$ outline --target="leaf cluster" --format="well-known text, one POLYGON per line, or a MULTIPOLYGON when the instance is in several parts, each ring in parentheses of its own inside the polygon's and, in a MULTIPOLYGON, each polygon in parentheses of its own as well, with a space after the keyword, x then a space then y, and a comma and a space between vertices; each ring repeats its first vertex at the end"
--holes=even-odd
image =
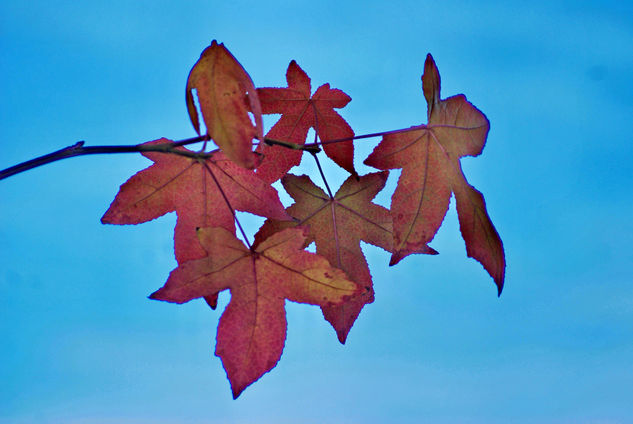
POLYGON ((318 305, 343 344, 364 305, 374 301, 372 277, 360 244, 361 240, 390 252, 392 266, 413 253, 438 254, 430 245, 447 211, 451 195, 455 196, 460 226, 468 255, 481 263, 494 280, 500 294, 504 283, 505 261, 502 243, 489 217, 482 194, 467 182, 460 165, 460 157, 480 155, 490 127, 486 116, 460 95, 441 99, 439 72, 431 55, 427 56, 422 77, 423 93, 428 105, 427 123, 378 134, 383 139, 364 162, 379 171, 359 176, 354 167, 354 140, 359 138, 338 111, 352 100, 346 93, 325 83, 312 92, 311 80, 295 61, 291 61, 286 72, 287 88, 255 87, 247 72, 223 45, 214 41, 201 55, 189 74, 186 87, 186 105, 193 127, 206 141, 212 140, 219 149, 207 151, 207 141, 199 152, 163 139, 143 144, 143 155, 154 162, 125 182, 101 221, 110 224, 141 224, 173 211, 178 215, 174 235, 174 252, 178 264, 163 287, 149 297, 178 304, 202 297, 215 310, 219 291, 229 290, 232 297, 218 324, 216 354, 220 357, 230 382, 234 398, 279 362, 286 337, 285 300, 318 305), (332 194, 319 160, 321 152, 350 174, 337 192, 332 194), (305 151, 316 160, 326 191, 317 186, 309 176, 289 174, 292 167, 300 164, 305 151), (389 210, 371 201, 383 189, 390 169, 402 169, 389 210), (267 218, 257 233, 250 239, 235 216, 239 210, 267 218), (272 183, 279 180, 296 203, 285 209, 272 183), (264 135, 263 114, 280 114, 278 121, 264 135), (307 141, 310 129, 315 130, 314 142, 307 141), (316 254, 304 249, 314 241, 316 254), (207 131, 202 135, 200 115, 207 131))

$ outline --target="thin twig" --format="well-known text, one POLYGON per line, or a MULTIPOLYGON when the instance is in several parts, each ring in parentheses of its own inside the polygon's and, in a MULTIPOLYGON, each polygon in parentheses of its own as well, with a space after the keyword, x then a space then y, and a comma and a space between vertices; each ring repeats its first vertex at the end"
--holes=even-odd
POLYGON ((97 154, 131 153, 154 152, 174 154, 197 159, 202 159, 207 158, 210 154, 203 152, 198 153, 187 150, 176 149, 175 147, 202 141, 209 137, 205 135, 199 137, 191 138, 172 143, 151 144, 149 145, 142 144, 129 146, 119 145, 84 146, 85 142, 81 141, 53 152, 18 164, 0 171, 0 180, 4 179, 22 172, 41 166, 64 159, 73 157, 97 154))
POLYGON ((290 142, 284 141, 268 138, 264 138, 264 142, 268 145, 277 145, 288 148, 294 150, 300 150, 307 151, 311 153, 317 153, 321 151, 318 145, 302 145, 290 142))
POLYGON ((173 146, 177 147, 195 143, 203 141, 209 141, 210 139, 209 135, 206 134, 199 136, 185 139, 178 141, 173 142, 173 146))
MULTIPOLYGON (((4 179, 37 167, 68 158, 96 154, 132 153, 155 152, 174 154, 197 159, 204 159, 209 157, 209 153, 176 149, 176 147, 211 140, 207 134, 170 143, 150 145, 141 144, 128 146, 122 145, 88 146, 84 146, 85 141, 81 141, 53 152, 18 164, 0 171, 0 180, 4 179)), ((283 146, 290 149, 308 151, 314 155, 322 150, 319 146, 352 140, 377 137, 393 134, 407 132, 426 128, 425 124, 415 127, 361 135, 324 141, 315 139, 313 143, 300 144, 267 138, 263 138, 266 144, 283 146)))
POLYGON ((316 141, 313 143, 307 143, 303 146, 307 149, 319 145, 333 144, 346 141, 385 136, 386 135, 402 133, 423 129, 428 127, 425 125, 421 125, 412 127, 388 131, 365 134, 361 135, 357 135, 350 137, 328 140, 325 141, 321 140, 317 143, 316 141))

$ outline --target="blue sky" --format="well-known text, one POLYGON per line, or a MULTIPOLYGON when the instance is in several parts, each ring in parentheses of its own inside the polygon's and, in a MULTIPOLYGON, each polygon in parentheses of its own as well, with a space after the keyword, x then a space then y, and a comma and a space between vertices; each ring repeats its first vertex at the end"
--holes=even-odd
MULTIPOLYGON (((174 214, 137 226, 103 226, 99 221, 123 181, 149 163, 138 155, 87 156, 55 163, 0 182, 0 423, 385 423, 621 423, 633 421, 633 253, 633 181, 631 119, 633 115, 633 3, 611 1, 491 2, 460 1, 428 2, 204 2, 190 1, 28 2, 5 0, 0 6, 0 169, 85 139, 87 144, 132 144, 162 137, 177 139, 194 135, 185 110, 184 85, 190 68, 213 38, 225 43, 259 86, 283 86, 286 67, 293 58, 312 77, 313 89, 326 81, 350 94, 352 102, 341 112, 358 134, 405 127, 425 122, 426 110, 420 82, 425 55, 431 51, 441 72, 443 97, 463 92, 491 120, 491 130, 483 156, 461 160, 469 182, 485 194, 489 212, 504 242, 508 262, 505 291, 498 299, 491 279, 476 262, 466 257, 453 205, 432 245, 441 255, 411 257, 389 269, 387 252, 365 245, 375 284, 376 301, 364 309, 343 347, 316 307, 287 303, 289 325, 285 351, 278 366, 233 401, 221 362, 213 354, 218 317, 229 296, 224 293, 219 311, 210 311, 201 300, 178 306, 145 298, 163 284, 174 265, 172 241, 174 214)), ((379 140, 357 142, 357 163, 361 172, 370 171, 360 163, 379 140)), ((394 172, 378 200, 387 206, 398 175, 394 172)), ((342 182, 346 175, 327 163, 328 180, 342 182)), ((262 221, 243 217, 250 232, 262 221)), ((295 173, 315 172, 310 163, 295 173)))

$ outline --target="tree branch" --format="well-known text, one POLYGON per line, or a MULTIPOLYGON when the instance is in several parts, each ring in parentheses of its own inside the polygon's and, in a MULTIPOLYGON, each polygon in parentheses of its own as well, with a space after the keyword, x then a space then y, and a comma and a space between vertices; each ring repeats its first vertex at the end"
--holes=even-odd
MULTIPOLYGON (((64 159, 79 156, 100 154, 157 152, 169 154, 175 154, 196 159, 205 159, 209 157, 209 153, 175 149, 177 147, 210 140, 207 134, 170 143, 147 145, 142 144, 126 146, 120 145, 84 146, 85 141, 81 141, 53 152, 18 164, 0 171, 0 180, 7 178, 34 168, 64 159)), ((421 125, 408 128, 367 134, 338 139, 308 143, 302 145, 286 141, 264 138, 263 142, 269 145, 277 145, 295 150, 303 150, 315 154, 321 151, 319 145, 336 143, 345 141, 378 137, 386 135, 418 130, 427 126, 421 125)))
POLYGON ((194 158, 203 159, 209 157, 209 153, 202 152, 198 153, 190 151, 175 149, 177 147, 202 141, 207 140, 207 135, 181 140, 176 142, 151 145, 145 145, 141 144, 128 146, 120 145, 84 146, 85 141, 80 141, 72 145, 53 152, 18 164, 0 171, 0 180, 4 179, 22 172, 41 166, 64 159, 79 156, 98 154, 129 153, 155 152, 168 153, 194 158))

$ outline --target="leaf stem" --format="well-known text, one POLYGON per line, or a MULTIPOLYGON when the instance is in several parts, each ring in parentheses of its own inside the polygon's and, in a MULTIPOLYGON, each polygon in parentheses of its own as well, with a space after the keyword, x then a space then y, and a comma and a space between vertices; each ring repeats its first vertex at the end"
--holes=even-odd
MULTIPOLYGON (((316 153, 312 153, 314 159, 315 159, 317 167, 322 178, 328 193, 330 200, 334 198, 333 194, 330 188, 323 171, 319 160, 316 153)), ((318 146, 319 134, 319 122, 318 115, 315 108, 313 108, 315 124, 314 129, 314 141, 311 145, 318 146)))
POLYGON ((323 171, 319 160, 316 153, 311 153, 314 158, 316 162, 316 164, 322 178, 326 188, 329 196, 333 199, 334 197, 332 192, 329 186, 323 171))
POLYGON ((236 213, 217 178, 209 165, 204 160, 203 164, 211 176, 219 190, 226 204, 230 210, 235 222, 241 233, 249 249, 252 250, 252 245, 251 245, 247 236, 237 217, 236 213))
POLYGON ((306 150, 314 146, 328 144, 333 144, 346 141, 362 139, 379 137, 387 135, 394 134, 403 133, 417 130, 422 129, 427 127, 427 125, 420 125, 416 126, 394 130, 372 133, 336 139, 328 140, 321 140, 317 143, 316 141, 312 143, 307 143, 303 146, 306 150))

